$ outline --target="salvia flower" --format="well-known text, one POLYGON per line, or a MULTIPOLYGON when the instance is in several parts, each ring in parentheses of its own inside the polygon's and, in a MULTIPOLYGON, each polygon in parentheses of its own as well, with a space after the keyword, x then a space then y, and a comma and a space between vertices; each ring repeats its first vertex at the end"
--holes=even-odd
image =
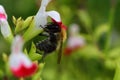
POLYGON ((12 45, 12 49, 11 54, 9 58, 9 65, 11 70, 14 76, 15 75, 17 77, 26 77, 30 76, 34 73, 36 72, 37 68, 37 64, 33 63, 32 62, 28 57, 28 56, 25 55, 22 51, 23 44, 23 40, 21 36, 16 36, 13 41, 12 45))
POLYGON ((60 16, 60 14, 56 11, 46 11, 46 7, 51 0, 42 0, 40 8, 37 13, 34 17, 33 22, 31 26, 26 32, 23 36, 25 39, 27 41, 37 35, 41 32, 41 26, 44 28, 46 25, 48 21, 47 20, 48 16, 49 17, 52 19, 53 20, 51 21, 56 23, 61 27, 62 31, 66 37, 65 29, 66 31, 66 28, 62 23, 60 16), (29 35, 28 34, 32 34, 29 38, 29 35))
POLYGON ((61 28, 63 39, 64 42, 66 39, 66 26, 64 25, 63 24, 61 20, 60 14, 56 11, 52 10, 53 11, 46 11, 46 8, 47 4, 52 0, 42 0, 40 9, 39 10, 35 17, 36 28, 38 26, 39 28, 41 24, 42 28, 43 26, 44 28, 48 21, 47 20, 48 16, 49 17, 51 18, 52 22, 57 23, 61 28), (42 20, 39 20, 40 19, 42 20))
POLYGON ((13 36, 9 25, 7 19, 7 15, 3 6, 1 4, 0 6, 0 24, 1 32, 3 36, 7 41, 11 43, 11 42, 13 38, 13 36))
POLYGON ((70 54, 78 49, 79 49, 85 45, 85 41, 83 37, 79 35, 79 26, 76 24, 72 24, 70 27, 69 33, 69 37, 67 43, 67 47, 65 49, 65 53, 64 51, 65 55, 69 55, 70 54))
POLYGON ((44 27, 47 23, 47 19, 46 12, 45 12, 47 4, 51 1, 49 0, 42 0, 40 8, 37 13, 34 17, 34 19, 33 19, 31 24, 27 31, 24 33, 23 37, 26 43, 28 41, 37 35, 44 30, 39 26, 43 26, 44 27), (31 34, 31 36, 28 35, 31 34))
POLYGON ((35 17, 35 21, 36 27, 40 27, 40 25, 44 27, 47 23, 47 17, 49 16, 52 20, 54 22, 58 23, 62 28, 66 29, 65 25, 64 27, 61 20, 60 15, 57 11, 51 10, 53 11, 46 11, 46 8, 47 4, 52 0, 42 0, 40 8, 35 17))
POLYGON ((44 27, 47 23, 47 19, 46 8, 48 4, 51 0, 42 0, 41 5, 36 15, 35 16, 35 26, 40 28, 40 25, 44 27))

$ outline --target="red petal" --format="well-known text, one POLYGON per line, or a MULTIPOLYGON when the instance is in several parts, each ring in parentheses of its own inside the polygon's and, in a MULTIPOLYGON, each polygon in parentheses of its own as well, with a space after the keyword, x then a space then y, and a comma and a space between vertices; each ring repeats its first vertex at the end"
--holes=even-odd
POLYGON ((64 55, 69 56, 72 52, 73 50, 70 48, 65 48, 64 53, 64 55))
POLYGON ((69 47, 65 48, 64 53, 64 55, 68 56, 72 54, 71 53, 81 48, 79 47, 81 46, 76 46, 73 48, 67 48, 69 47))
POLYGON ((12 69, 12 73, 17 77, 28 77, 35 73, 37 69, 37 65, 33 63, 31 66, 32 67, 28 67, 30 68, 23 66, 25 65, 21 65, 21 67, 20 68, 16 70, 12 69))
POLYGON ((1 19, 6 19, 6 18, 5 14, 1 13, 0 14, 0 19, 3 18, 1 19))

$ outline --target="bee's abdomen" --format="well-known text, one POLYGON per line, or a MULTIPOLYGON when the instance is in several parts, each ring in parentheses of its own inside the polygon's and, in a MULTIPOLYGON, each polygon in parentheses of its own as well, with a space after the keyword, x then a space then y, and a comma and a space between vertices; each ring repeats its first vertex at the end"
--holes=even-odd
POLYGON ((50 53, 54 51, 55 49, 56 51, 57 44, 55 43, 51 43, 47 38, 46 40, 40 41, 40 42, 36 44, 36 48, 40 50, 40 51, 44 51, 46 53, 50 53))

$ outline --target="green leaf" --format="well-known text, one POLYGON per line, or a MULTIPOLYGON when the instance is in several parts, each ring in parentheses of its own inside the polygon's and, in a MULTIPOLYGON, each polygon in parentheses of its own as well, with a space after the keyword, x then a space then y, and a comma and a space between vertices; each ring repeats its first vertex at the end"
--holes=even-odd
POLYGON ((3 77, 4 76, 4 72, 0 69, 0 77, 3 77))
POLYGON ((116 62, 118 62, 120 57, 120 47, 116 47, 118 48, 115 48, 109 51, 108 53, 109 53, 106 58, 107 58, 105 62, 105 66, 110 69, 115 69, 116 67, 116 62))
POLYGON ((114 79, 112 80, 120 80, 120 63, 119 62, 120 60, 117 62, 116 68, 115 72, 116 70, 114 77, 114 79))
POLYGON ((32 61, 39 60, 42 58, 42 55, 41 55, 37 53, 36 52, 36 48, 34 43, 32 42, 31 48, 29 52, 29 56, 32 61))
POLYGON ((12 20, 15 25, 16 25, 17 20, 15 16, 12 16, 12 20))
POLYGON ((86 28, 91 29, 92 23, 90 16, 87 11, 83 10, 79 10, 78 13, 79 18, 81 21, 82 23, 83 21, 83 26, 84 24, 86 28))
POLYGON ((2 53, 2 57, 4 62, 7 63, 8 59, 8 55, 6 53, 2 53))
POLYGON ((17 33, 21 31, 23 24, 24 20, 20 17, 21 18, 18 18, 15 25, 16 25, 15 29, 15 33, 17 33))
POLYGON ((25 32, 23 35, 23 38, 25 42, 29 41, 30 40, 42 32, 44 30, 42 28, 38 28, 35 26, 35 22, 34 19, 33 19, 29 27, 25 32))
POLYGON ((28 53, 26 47, 24 50, 24 52, 28 57, 28 53))
POLYGON ((119 58, 120 56, 120 47, 116 47, 118 48, 115 48, 109 51, 108 58, 115 59, 119 58))
POLYGON ((15 16, 14 18, 13 16, 13 21, 16 26, 15 31, 15 33, 17 33, 25 29, 29 26, 30 26, 31 22, 32 24, 33 16, 29 16, 31 17, 27 17, 26 20, 23 20, 21 17, 16 20, 15 16))
POLYGON ((98 25, 94 33, 94 35, 97 42, 98 40, 101 36, 102 34, 108 32, 109 28, 107 23, 103 23, 105 24, 98 25))
POLYGON ((87 59, 93 58, 97 58, 101 57, 102 59, 103 55, 100 51, 99 51, 97 47, 92 45, 86 45, 86 46, 76 52, 76 53, 80 54, 78 55, 80 56, 87 59))
POLYGON ((41 63, 40 62, 38 71, 32 78, 32 80, 41 80, 41 74, 43 70, 45 63, 41 63))
POLYGON ((116 67, 116 60, 106 59, 104 63, 105 63, 105 67, 108 69, 114 70, 116 67))
POLYGON ((26 20, 24 20, 22 29, 24 29, 28 27, 31 23, 33 19, 33 16, 30 16, 29 18, 28 16, 26 20))

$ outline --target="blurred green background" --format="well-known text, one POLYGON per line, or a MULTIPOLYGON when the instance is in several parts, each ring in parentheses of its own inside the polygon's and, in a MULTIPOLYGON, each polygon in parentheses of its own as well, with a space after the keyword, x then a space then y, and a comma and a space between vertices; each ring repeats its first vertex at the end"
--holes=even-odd
MULTIPOLYGON (((46 64, 42 74, 42 79, 45 80, 113 80, 113 78, 115 74, 116 64, 119 60, 120 56, 120 26, 120 0, 52 0, 49 5, 48 4, 47 10, 55 10, 59 12, 60 12, 63 23, 69 28, 70 25, 74 23, 78 24, 80 27, 80 31, 81 29, 80 35, 84 37, 86 41, 86 43, 85 47, 74 52, 70 55, 66 56, 63 54, 62 60, 60 65, 57 64, 57 52, 54 53, 47 56, 45 60, 46 64)), ((17 18, 21 16, 25 20, 28 16, 32 16, 36 14, 39 8, 41 0, 0 0, 0 4, 4 6, 8 15, 8 20, 12 28, 14 29, 14 26, 12 21, 12 17, 13 15, 17 18)), ((3 63, 1 55, 3 52, 10 53, 10 47, 7 43, 3 38, 1 34, 0 35, 0 55, 1 59, 0 64, 1 66, 3 63)), ((69 38, 69 33, 68 36, 69 38)), ((65 44, 64 47, 66 46, 65 44)))

